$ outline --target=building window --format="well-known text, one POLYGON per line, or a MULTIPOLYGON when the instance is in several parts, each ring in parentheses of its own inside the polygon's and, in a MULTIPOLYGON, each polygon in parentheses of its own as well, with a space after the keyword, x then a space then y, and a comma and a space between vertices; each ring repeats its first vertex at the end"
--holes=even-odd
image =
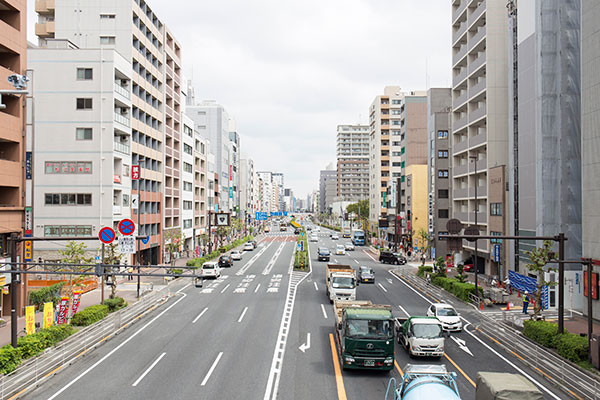
POLYGON ((92 162, 54 161, 46 161, 45 164, 45 174, 92 174, 92 162))
POLYGON ((490 203, 490 215, 493 216, 502 216, 503 209, 502 204, 503 203, 490 203))
POLYGON ((401 121, 397 120, 392 120, 392 125, 397 126, 401 125, 401 121))
POLYGON ((442 158, 447 159, 448 157, 448 151, 446 150, 442 150, 438 151, 438 158, 442 158))
POLYGON ((193 150, 192 146, 189 145, 184 143, 184 151, 186 154, 193 155, 193 150))
POLYGON ((447 209, 439 209, 438 212, 438 218, 449 218, 449 210, 447 209))
POLYGON ((92 98, 77 98, 76 101, 76 109, 81 110, 88 109, 92 109, 92 98))
POLYGON ((183 228, 186 229, 192 228, 192 219, 187 219, 183 221, 183 228))
POLYGON ((115 19, 115 14, 100 14, 100 19, 115 19))
POLYGON ((92 140, 92 128, 76 128, 76 140, 92 140))
POLYGON ((44 228, 44 236, 48 237, 81 236, 92 236, 92 225, 45 225, 44 228))
POLYGON ((93 78, 93 69, 91 68, 77 68, 77 80, 92 80, 93 78))
POLYGON ((442 237, 442 235, 448 235, 448 232, 444 231, 440 231, 439 233, 438 231, 438 240, 443 241, 447 240, 446 239, 445 237, 442 237))
POLYGON ((441 139, 447 139, 448 137, 448 131, 438 131, 438 138, 441 139))
POLYGON ((442 199, 446 199, 449 198, 449 190, 445 189, 439 189, 438 192, 438 198, 442 199))
POLYGON ((190 191, 190 193, 193 189, 192 183, 184 181, 183 184, 183 190, 186 191, 190 191))
POLYGON ((401 104, 401 100, 399 99, 392 99, 392 104, 395 105, 399 105, 401 104))
POLYGON ((184 172, 189 173, 193 173, 193 168, 192 164, 190 164, 186 162, 184 162, 183 166, 184 172))
POLYGON ((115 43, 115 37, 113 36, 100 36, 100 44, 103 45, 114 45, 115 43))
POLYGON ((448 178, 448 170, 438 170, 438 178, 448 178))
POLYGON ((183 200, 183 210, 192 210, 192 201, 183 200))
POLYGON ((184 125, 184 133, 190 137, 193 137, 193 130, 189 127, 186 125, 184 125))
POLYGON ((123 194, 122 197, 122 201, 123 207, 128 207, 129 205, 129 195, 127 194, 123 194))

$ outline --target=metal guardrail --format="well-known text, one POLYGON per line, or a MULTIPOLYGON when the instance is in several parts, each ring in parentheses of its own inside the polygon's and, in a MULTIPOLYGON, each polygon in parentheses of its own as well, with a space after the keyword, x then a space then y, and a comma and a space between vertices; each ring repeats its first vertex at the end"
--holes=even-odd
POLYGON ((47 349, 40 355, 26 361, 11 373, 0 377, 0 400, 17 397, 32 387, 36 387, 47 378, 51 376, 65 365, 71 364, 80 356, 102 343, 106 339, 115 334, 133 321, 141 314, 164 298, 168 293, 168 285, 155 292, 143 297, 137 302, 121 310, 114 312, 101 321, 88 327, 81 329, 76 333, 55 346, 47 349))
POLYGON ((600 399, 600 381, 599 377, 584 371, 567 361, 527 339, 517 330, 500 321, 493 319, 482 313, 480 315, 481 321, 478 329, 506 350, 517 356, 522 362, 538 372, 548 381, 574 398, 588 400, 595 400, 600 399))
POLYGON ((442 293, 443 289, 437 286, 427 282, 427 281, 418 277, 411 271, 408 268, 404 267, 398 269, 399 275, 404 280, 408 281, 414 286, 420 288, 423 292, 428 294, 438 299, 442 299, 442 293))

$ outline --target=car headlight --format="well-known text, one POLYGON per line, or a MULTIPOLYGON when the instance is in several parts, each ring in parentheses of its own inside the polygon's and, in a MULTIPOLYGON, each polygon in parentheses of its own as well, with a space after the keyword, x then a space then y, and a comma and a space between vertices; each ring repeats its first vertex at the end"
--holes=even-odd
POLYGON ((345 356, 345 360, 347 363, 351 363, 355 362, 355 359, 353 357, 349 356, 345 356))
POLYGON ((391 357, 387 357, 384 361, 384 363, 389 364, 393 363, 393 358, 391 357))

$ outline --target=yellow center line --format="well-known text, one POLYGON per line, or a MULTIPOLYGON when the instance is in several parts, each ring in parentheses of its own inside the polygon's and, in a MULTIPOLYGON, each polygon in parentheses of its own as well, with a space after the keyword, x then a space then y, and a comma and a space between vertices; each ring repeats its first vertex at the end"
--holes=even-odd
POLYGON ((395 359, 394 361, 394 364, 396 368, 400 374, 402 376, 403 376, 403 372, 402 370, 397 363, 395 359))
POLYGON ((446 353, 444 353, 444 357, 450 361, 453 365, 467 380, 473 387, 476 387, 476 385, 474 381, 454 362, 446 353))
POLYGON ((333 334, 329 334, 333 362, 336 379, 336 383, 338 396, 338 400, 347 400, 347 398, 344 386, 343 379, 341 372, 341 370, 337 353, 336 346, 333 334))

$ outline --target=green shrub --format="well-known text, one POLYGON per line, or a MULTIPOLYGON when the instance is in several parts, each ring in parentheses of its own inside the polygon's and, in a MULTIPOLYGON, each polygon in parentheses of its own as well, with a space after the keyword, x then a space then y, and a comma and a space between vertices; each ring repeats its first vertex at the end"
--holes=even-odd
POLYGON ((75 326, 87 326, 101 320, 107 316, 109 312, 108 306, 104 305, 95 305, 86 308, 74 315, 71 320, 71 324, 75 326))
POLYGON ((122 308, 127 306, 127 304, 123 298, 119 297, 114 297, 116 298, 110 298, 104 301, 104 305, 108 307, 108 312, 111 313, 116 311, 122 308))
POLYGON ((558 325, 556 324, 545 321, 541 321, 525 320, 524 325, 523 334, 527 337, 540 344, 543 346, 550 348, 555 348, 558 332, 558 325))
POLYGON ((417 275, 421 277, 425 277, 427 273, 432 273, 433 271, 433 267, 431 266, 419 266, 418 269, 417 275))
POLYGON ((39 309, 47 302, 52 302, 56 305, 60 299, 60 291, 65 284, 64 282, 60 282, 53 285, 36 290, 31 291, 29 294, 29 298, 30 304, 35 305, 39 309))
POLYGON ((10 345, 3 346, 0 350, 0 374, 7 374, 15 370, 21 362, 20 351, 10 345))
POLYGON ((555 341, 557 351, 559 355, 575 363, 579 363, 588 359, 589 347, 587 336, 584 337, 570 333, 565 333, 558 336, 555 341))
MULTIPOLYGON (((441 287, 447 291, 453 294, 459 298, 464 301, 469 301, 469 294, 475 294, 475 288, 474 284, 468 283, 463 283, 458 280, 454 278, 449 278, 442 276, 436 275, 432 277, 432 282, 433 284, 441 287)), ((483 289, 479 286, 480 297, 483 297, 483 289)))
POLYGON ((19 353, 21 359, 27 359, 35 356, 41 353, 47 346, 45 346, 45 340, 39 336, 35 334, 31 335, 18 338, 18 342, 17 349, 19 353))

